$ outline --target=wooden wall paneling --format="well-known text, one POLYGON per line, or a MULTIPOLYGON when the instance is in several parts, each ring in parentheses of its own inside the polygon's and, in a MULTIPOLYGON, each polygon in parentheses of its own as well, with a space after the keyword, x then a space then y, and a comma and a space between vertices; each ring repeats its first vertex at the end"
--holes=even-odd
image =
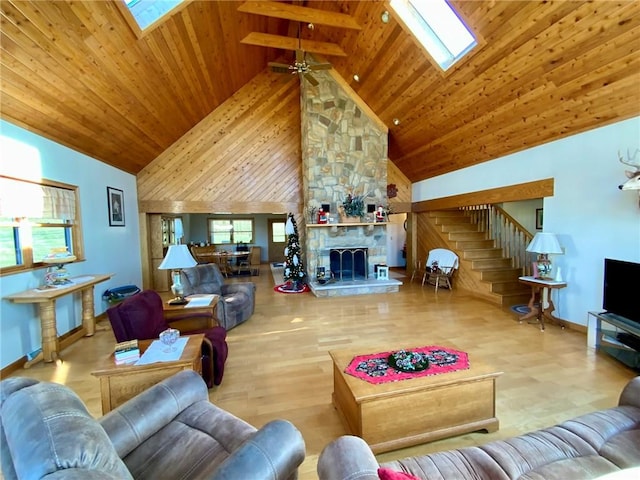
POLYGON ((398 192, 396 197, 388 200, 393 207, 395 213, 407 212, 411 211, 411 202, 412 188, 411 183, 407 177, 403 174, 393 162, 389 161, 387 163, 387 184, 395 184, 398 192))
POLYGON ((295 211, 302 197, 301 192, 299 89, 298 79, 266 71, 224 103, 226 108, 212 113, 138 174, 138 192, 141 209, 148 211, 188 212, 186 205, 211 212, 226 211, 252 213, 289 211, 293 205, 295 211), (188 170, 190 175, 175 175, 175 170, 188 170), (262 81, 262 77, 267 77, 269 81, 262 81), (266 204, 271 210, 265 212, 266 204), (170 199, 176 199, 172 206, 170 199), (247 209, 250 204, 254 210, 247 209))

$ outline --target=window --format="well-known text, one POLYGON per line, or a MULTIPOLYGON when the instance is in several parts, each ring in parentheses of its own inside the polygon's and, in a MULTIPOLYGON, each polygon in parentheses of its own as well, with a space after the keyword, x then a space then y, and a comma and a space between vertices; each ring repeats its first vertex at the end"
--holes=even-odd
POLYGON ((285 231, 285 222, 275 222, 275 220, 272 224, 272 242, 277 243, 282 243, 286 242, 287 238, 285 231))
POLYGON ((441 68, 445 71, 477 45, 477 42, 473 35, 446 0, 391 0, 391 6, 407 27, 424 47, 441 68))
POLYGON ((139 27, 143 30, 145 29, 183 2, 183 0, 125 0, 125 4, 135 19, 139 27))
POLYGON ((208 233, 211 244, 253 243, 253 236, 254 224, 253 219, 230 218, 226 219, 210 219, 208 221, 208 233))
POLYGON ((4 274, 46 266, 41 260, 50 253, 53 248, 66 248, 78 258, 82 257, 81 231, 77 210, 77 187, 53 182, 44 181, 37 183, 0 176, 0 271, 4 274))
POLYGON ((170 245, 182 243, 182 239, 184 235, 182 217, 161 217, 162 241, 163 247, 167 247, 170 245))

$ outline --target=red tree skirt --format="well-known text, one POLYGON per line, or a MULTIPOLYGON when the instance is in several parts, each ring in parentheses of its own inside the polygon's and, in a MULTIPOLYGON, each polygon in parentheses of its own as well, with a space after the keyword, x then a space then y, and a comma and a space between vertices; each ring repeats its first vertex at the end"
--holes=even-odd
POLYGON ((301 283, 298 289, 294 289, 292 282, 287 282, 280 285, 275 286, 274 291, 281 293, 305 293, 310 291, 310 289, 306 283, 301 283))

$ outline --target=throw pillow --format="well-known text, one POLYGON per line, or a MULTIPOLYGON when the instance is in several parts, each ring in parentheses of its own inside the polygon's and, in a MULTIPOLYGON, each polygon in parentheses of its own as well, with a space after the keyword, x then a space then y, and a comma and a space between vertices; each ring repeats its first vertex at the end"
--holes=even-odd
POLYGON ((422 480, 420 478, 404 472, 399 472, 389 468, 381 467, 378 470, 378 475, 381 480, 422 480))

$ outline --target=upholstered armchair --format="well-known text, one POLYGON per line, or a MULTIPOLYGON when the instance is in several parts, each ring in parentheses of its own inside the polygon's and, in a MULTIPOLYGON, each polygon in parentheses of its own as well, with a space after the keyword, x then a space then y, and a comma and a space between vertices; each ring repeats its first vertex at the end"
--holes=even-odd
POLYGON ((192 268, 183 269, 181 273, 181 282, 183 286, 185 296, 193 294, 217 294, 221 296, 217 309, 218 320, 221 326, 228 330, 248 320, 255 310, 255 284, 251 282, 245 282, 225 283, 225 279, 215 263, 197 265, 192 268))
POLYGON ((4 478, 8 480, 26 479, 75 480, 215 479, 292 480, 297 479, 297 470, 305 456, 305 446, 300 432, 286 420, 271 421, 258 430, 251 425, 209 402, 207 386, 194 371, 182 371, 148 389, 97 420, 91 417, 81 399, 66 386, 22 377, 7 378, 0 383, 0 456, 4 478))
MULTIPOLYGON (((152 290, 146 290, 127 298, 122 302, 106 310, 117 342, 121 342, 134 339, 142 340, 147 339, 157 339, 160 333, 170 327, 170 322, 165 317, 163 309, 162 299, 158 293, 152 290)), ((218 326, 194 329, 181 330, 181 334, 190 334, 203 333, 205 337, 202 348, 202 375, 208 387, 221 384, 224 371, 224 367, 228 352, 228 347, 226 341, 226 330, 218 326)), ((200 314, 189 312, 185 308, 186 314, 179 317, 173 317, 169 320, 208 319, 200 314)))

